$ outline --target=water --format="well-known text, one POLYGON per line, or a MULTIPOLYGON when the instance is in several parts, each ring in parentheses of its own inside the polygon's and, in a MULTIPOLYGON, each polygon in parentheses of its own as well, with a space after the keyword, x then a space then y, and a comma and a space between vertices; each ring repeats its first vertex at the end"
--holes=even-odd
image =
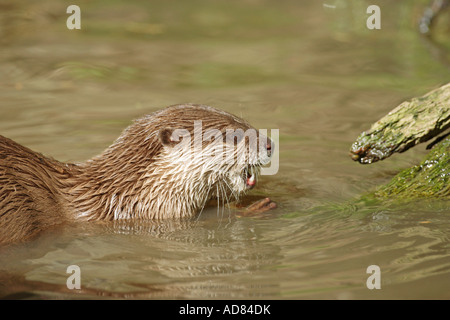
POLYGON ((66 5, 53 1, 13 1, 0 4, 0 133, 38 151, 62 161, 76 162, 88 159, 107 147, 133 119, 168 105, 187 102, 209 104, 244 117, 257 128, 280 129, 280 170, 276 176, 264 176, 250 195, 250 200, 268 196, 278 203, 278 209, 260 216, 240 217, 231 212, 208 208, 197 220, 177 222, 72 225, 52 231, 33 241, 0 249, 0 296, 24 298, 80 298, 311 299, 348 299, 449 298, 450 272, 450 224, 448 203, 433 201, 395 205, 358 202, 359 196, 386 182, 400 170, 418 163, 427 152, 423 145, 374 165, 363 166, 351 161, 347 150, 360 133, 402 101, 422 94, 450 80, 449 70, 431 44, 418 36, 415 22, 426 1, 378 1, 382 11, 382 29, 372 31, 365 28, 366 9, 371 3, 364 1, 238 1, 216 2, 196 0, 188 3, 179 1, 111 1, 81 2, 82 30, 66 29, 66 5), (66 288, 68 265, 79 265, 82 273, 82 291, 74 292, 66 288), (381 271, 381 290, 368 290, 366 268, 377 264, 381 271))

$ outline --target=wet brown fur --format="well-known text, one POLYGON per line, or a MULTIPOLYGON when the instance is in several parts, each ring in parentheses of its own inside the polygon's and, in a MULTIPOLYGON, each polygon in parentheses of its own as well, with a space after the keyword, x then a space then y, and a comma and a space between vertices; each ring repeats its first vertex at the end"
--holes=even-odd
MULTIPOLYGON (((206 197, 205 190, 183 190, 188 188, 178 181, 176 176, 165 175, 166 168, 165 155, 163 129, 184 128, 193 133, 193 120, 203 120, 203 130, 214 128, 222 130, 229 128, 241 128, 245 130, 252 127, 243 120, 225 112, 205 106, 193 105, 180 105, 170 107, 139 119, 125 130, 115 143, 98 156, 81 164, 65 164, 37 153, 7 138, 0 136, 0 244, 28 239, 48 228, 68 221, 79 220, 111 220, 118 219, 117 212, 129 212, 128 218, 155 219, 191 216, 198 212, 202 205, 201 198, 196 202, 190 198, 193 192, 203 192, 202 196, 206 197)), ((198 186, 193 184, 194 189, 198 186)))
POLYGON ((7 138, 0 136, 0 243, 11 242, 29 238, 43 230, 61 222, 61 218, 66 210, 66 205, 63 201, 60 189, 62 186, 61 182, 71 178, 78 173, 75 165, 66 165, 37 153, 7 138))

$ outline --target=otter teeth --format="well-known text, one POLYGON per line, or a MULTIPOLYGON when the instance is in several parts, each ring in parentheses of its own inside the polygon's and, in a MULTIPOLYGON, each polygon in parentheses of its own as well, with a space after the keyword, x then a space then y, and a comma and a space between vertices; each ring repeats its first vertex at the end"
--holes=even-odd
POLYGON ((251 168, 247 168, 244 170, 245 174, 245 180, 247 188, 251 189, 252 188, 255 186, 256 182, 256 176, 253 167, 249 167, 251 168))

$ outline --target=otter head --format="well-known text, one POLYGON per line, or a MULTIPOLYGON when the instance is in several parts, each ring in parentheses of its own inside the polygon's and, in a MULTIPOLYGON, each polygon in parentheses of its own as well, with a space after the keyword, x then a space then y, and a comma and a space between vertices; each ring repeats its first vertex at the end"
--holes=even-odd
POLYGON ((236 200, 244 193, 255 186, 261 166, 269 162, 273 148, 273 142, 259 132, 242 119, 230 114, 208 106, 194 105, 180 105, 167 108, 157 115, 159 119, 158 139, 162 146, 161 151, 154 164, 163 167, 168 183, 181 189, 180 193, 185 193, 194 206, 201 207, 212 197, 219 197, 224 201, 236 200))
POLYGON ((235 200, 255 185, 262 165, 269 163, 274 143, 252 127, 242 119, 226 112, 202 105, 175 105, 139 119, 133 125, 126 129, 120 138, 102 155, 91 161, 104 163, 99 168, 114 168, 114 172, 106 173, 107 169, 98 169, 97 173, 103 170, 102 177, 108 177, 109 188, 116 197, 105 204, 109 211, 113 211, 115 219, 121 218, 142 217, 151 219, 192 216, 200 211, 210 199, 215 197, 224 202, 235 200), (111 203, 120 204, 120 209, 111 203))
POLYGON ((181 105, 166 108, 162 114, 170 115, 170 118, 160 122, 161 126, 158 132, 158 136, 163 148, 158 160, 166 163, 166 168, 170 167, 177 173, 187 173, 191 178, 189 182, 195 182, 195 190, 201 193, 206 187, 217 194, 217 188, 236 196, 254 187, 262 165, 267 164, 270 160, 273 146, 273 142, 243 120, 233 115, 208 106, 194 105, 181 105))
POLYGON ((194 105, 180 105, 167 108, 159 116, 169 116, 165 121, 160 121, 160 127, 158 131, 158 138, 163 148, 156 161, 164 167, 167 175, 172 178, 171 184, 178 184, 186 190, 191 190, 192 199, 197 199, 199 204, 204 205, 204 202, 213 197, 219 197, 236 200, 243 193, 255 186, 260 170, 261 165, 267 164, 270 160, 273 147, 273 142, 259 132, 242 119, 230 114, 208 106, 194 105))

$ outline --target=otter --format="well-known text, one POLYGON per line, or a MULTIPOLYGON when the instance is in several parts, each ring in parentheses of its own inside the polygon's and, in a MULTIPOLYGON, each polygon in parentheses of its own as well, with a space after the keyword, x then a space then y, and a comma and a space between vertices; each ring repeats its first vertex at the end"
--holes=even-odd
MULTIPOLYGON (((257 133, 257 143, 252 145, 246 132, 255 129, 244 120, 227 112, 204 105, 187 104, 170 106, 134 121, 109 148, 99 155, 83 163, 75 164, 63 163, 33 151, 7 138, 0 136, 0 244, 27 240, 48 229, 69 221, 109 221, 125 219, 177 219, 193 217, 201 212, 209 200, 216 198, 237 200, 256 184, 261 166, 269 162, 273 148, 273 141, 257 133), (232 157, 218 157, 225 155, 224 145, 232 157), (189 138, 202 133, 202 140, 189 138)), ((275 203, 267 198, 249 207, 249 212, 262 212, 276 207, 275 203)))

